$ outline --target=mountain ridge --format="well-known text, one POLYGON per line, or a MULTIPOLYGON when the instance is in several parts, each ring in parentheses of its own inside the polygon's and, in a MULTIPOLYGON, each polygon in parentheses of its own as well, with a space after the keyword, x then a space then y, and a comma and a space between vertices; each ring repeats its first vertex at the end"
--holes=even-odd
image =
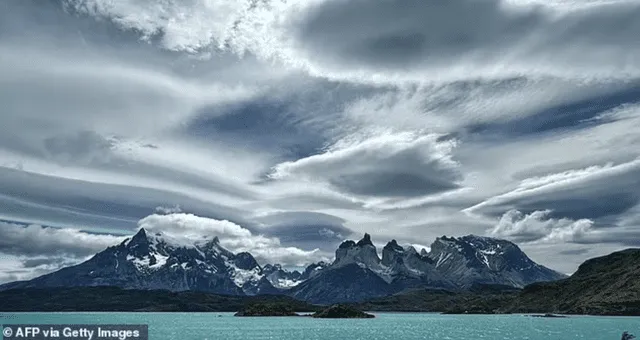
POLYGON ((508 241, 470 235, 459 238, 438 238, 432 245, 432 252, 419 252, 411 246, 402 247, 393 239, 383 247, 381 259, 368 233, 358 242, 346 239, 336 250, 333 263, 320 262, 307 266, 303 272, 286 270, 277 264, 260 265, 249 252, 234 253, 221 246, 218 236, 187 241, 158 232, 154 233, 141 228, 135 235, 98 253, 86 261, 27 281, 20 281, 1 285, 0 289, 94 286, 113 286, 129 289, 165 289, 171 291, 199 291, 208 293, 243 296, 248 295, 284 294, 309 302, 323 304, 342 302, 355 302, 397 293, 407 289, 421 288, 455 290, 468 289, 473 283, 505 284, 517 287, 533 282, 557 279, 563 276, 533 262, 514 244, 508 241), (525 266, 534 271, 532 275, 521 275, 512 269, 525 266), (486 247, 503 248, 508 252, 489 254, 486 247), (478 254, 484 254, 486 269, 479 265, 478 254), (452 242, 457 247, 441 247, 437 243, 452 242), (469 271, 474 275, 459 275, 469 271), (510 254, 508 258, 502 258, 504 254, 510 254))
MULTIPOLYGON (((371 311, 438 312, 472 314, 539 313, 640 316, 640 249, 627 249, 601 257, 588 260, 569 278, 553 282, 531 284, 522 289, 498 285, 476 284, 465 291, 451 291, 439 289, 414 289, 391 295, 350 304, 358 309, 371 311)), ((296 310, 314 310, 320 307, 305 303, 288 296, 274 295, 245 296, 220 295, 198 292, 173 292, 165 290, 128 290, 115 287, 69 287, 65 288, 29 288, 0 291, 0 311, 6 312, 67 311, 126 311, 207 312, 220 311, 235 312, 254 302, 283 303, 296 310)))

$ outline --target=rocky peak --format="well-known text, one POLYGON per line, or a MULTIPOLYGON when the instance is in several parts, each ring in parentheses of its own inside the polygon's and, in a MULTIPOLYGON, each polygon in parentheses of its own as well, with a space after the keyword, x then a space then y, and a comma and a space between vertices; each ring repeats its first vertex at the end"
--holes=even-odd
POLYGON ((395 239, 387 243, 383 249, 382 254, 382 264, 386 266, 392 266, 396 263, 401 262, 405 252, 404 248, 399 245, 395 239))
POLYGON ((129 246, 140 244, 150 243, 149 242, 145 228, 141 228, 126 244, 129 246))
POLYGON ((416 249, 412 246, 408 246, 403 250, 407 253, 413 255, 418 255, 418 253, 416 249))
POLYGON ((255 259, 250 253, 246 252, 242 252, 237 254, 233 260, 234 265, 238 268, 244 270, 250 270, 256 268, 260 268, 260 266, 259 265, 255 259))
POLYGON ((363 238, 359 241, 358 241, 356 245, 361 247, 364 246, 369 245, 373 246, 370 235, 367 233, 365 233, 363 238))
POLYGON ((400 252, 404 252, 404 248, 399 245, 395 239, 392 239, 391 241, 387 243, 383 249, 388 249, 400 252))
POLYGON ((234 257, 235 255, 231 252, 222 246, 218 237, 217 236, 210 240, 199 246, 208 256, 217 257, 220 255, 229 259, 234 257))
POLYGON ((339 249, 341 249, 352 248, 356 246, 356 243, 354 241, 350 240, 346 240, 339 245, 339 249))
POLYGON ((356 243, 353 241, 344 241, 336 251, 336 258, 332 265, 335 266, 340 266, 353 263, 357 263, 368 267, 379 265, 380 261, 375 247, 372 242, 369 234, 365 233, 363 239, 362 239, 356 243))
POLYGON ((152 251, 151 246, 151 242, 144 228, 141 228, 132 238, 122 244, 126 249, 125 251, 137 258, 141 258, 149 255, 152 251))
POLYGON ((277 271, 282 270, 282 268, 280 264, 266 264, 262 269, 265 274, 269 274, 277 271))
POLYGON ((435 263, 436 268, 449 277, 464 286, 474 283, 502 284, 520 287, 534 282, 554 280, 563 276, 545 267, 538 265, 530 259, 513 243, 505 240, 473 235, 469 235, 457 238, 438 237, 431 247, 430 257, 435 263))

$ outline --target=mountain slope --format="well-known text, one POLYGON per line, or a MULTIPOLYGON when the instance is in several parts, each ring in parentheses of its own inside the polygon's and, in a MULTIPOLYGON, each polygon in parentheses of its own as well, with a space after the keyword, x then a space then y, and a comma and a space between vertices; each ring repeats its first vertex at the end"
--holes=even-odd
POLYGON ((385 296, 391 293, 390 285, 368 268, 352 263, 324 270, 312 279, 308 280, 293 288, 287 293, 294 298, 316 304, 331 304, 341 302, 350 302, 363 301, 375 297, 385 296))
POLYGON ((439 272, 465 289, 476 283, 505 285, 520 287, 536 282, 560 280, 567 276, 540 265, 531 260, 517 245, 509 241, 472 235, 457 238, 444 236, 437 239, 431 246, 431 251, 429 255, 434 261, 439 272))
POLYGON ((396 240, 392 240, 383 248, 381 263, 385 269, 381 274, 390 285, 393 292, 396 292, 411 288, 423 287, 455 289, 457 285, 442 275, 435 266, 433 261, 429 256, 418 253, 412 246, 405 248, 399 246, 396 240))
POLYGON ((511 306, 511 310, 521 312, 545 310, 551 312, 577 314, 609 314, 640 315, 640 249, 628 249, 608 255, 588 260, 582 264, 572 276, 566 279, 554 282, 537 283, 525 287, 515 303, 511 306))

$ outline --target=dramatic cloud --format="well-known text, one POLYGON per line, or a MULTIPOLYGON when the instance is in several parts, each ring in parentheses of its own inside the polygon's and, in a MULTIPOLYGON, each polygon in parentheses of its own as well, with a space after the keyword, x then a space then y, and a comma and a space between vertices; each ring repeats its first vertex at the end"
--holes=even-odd
POLYGON ((617 165, 610 164, 574 170, 525 179, 512 191, 496 196, 468 209, 472 212, 478 211, 495 212, 509 208, 515 208, 531 210, 547 209, 552 208, 556 214, 563 216, 598 218, 616 213, 620 214, 635 206, 640 201, 640 194, 636 188, 640 171, 640 159, 617 165))
POLYGON ((622 77, 637 76, 639 69, 636 48, 628 45, 640 31, 640 26, 634 18, 640 13, 640 6, 634 2, 619 2, 597 6, 583 7, 577 2, 562 10, 519 2, 494 0, 483 1, 461 0, 442 2, 427 0, 371 2, 364 0, 321 1, 307 10, 308 15, 299 21, 298 42, 309 59, 328 68, 348 73, 350 69, 366 72, 394 74, 399 72, 405 78, 426 77, 430 79, 473 77, 510 77, 529 73, 575 77, 594 76, 603 71, 609 76, 622 77), (599 62, 607 59, 606 66, 599 62))
POLYGON ((424 249, 439 235, 488 234, 518 241, 534 260, 564 272, 572 272, 583 259, 637 244, 640 237, 640 47, 640 5, 637 1, 505 0, 285 0, 54 0, 0 0, 0 189, 0 219, 10 222, 0 226, 0 280, 25 279, 83 259, 118 240, 142 227, 190 240, 215 235, 233 251, 250 251, 263 262, 299 265, 331 257, 338 243, 368 231, 378 245, 392 239, 424 249))
POLYGON ((138 1, 120 1, 115 3, 101 0, 68 0, 63 3, 69 8, 77 10, 87 14, 110 19, 122 27, 139 31, 145 40, 154 40, 160 37, 163 47, 172 50, 185 50, 189 52, 196 52, 212 44, 223 46, 225 40, 232 32, 233 25, 242 17, 243 12, 249 9, 251 5, 250 1, 207 0, 170 1, 160 2, 150 0, 138 1))
POLYGON ((531 73, 585 78, 605 75, 626 78, 639 75, 637 48, 630 43, 640 32, 640 26, 634 18, 640 13, 640 5, 630 1, 581 5, 575 1, 562 6, 511 1, 491 0, 484 1, 460 0, 446 2, 414 0, 408 2, 388 1, 380 3, 363 0, 313 1, 285 1, 277 0, 265 2, 220 0, 152 3, 148 1, 121 1, 117 5, 101 0, 76 0, 64 2, 70 7, 87 14, 109 19, 122 28, 139 32, 146 41, 159 41, 164 48, 192 53, 213 48, 230 48, 240 53, 249 52, 264 58, 276 59, 290 66, 304 68, 313 74, 345 79, 364 78, 377 81, 388 81, 392 79, 460 79, 468 77, 509 77, 531 73), (600 60, 608 60, 605 66, 600 60))
POLYGON ((170 237, 175 240, 182 240, 187 244, 219 237, 221 245, 233 252, 250 252, 262 263, 278 263, 291 266, 301 266, 314 261, 316 257, 322 257, 318 249, 307 251, 294 247, 282 247, 278 238, 268 237, 261 235, 254 235, 251 231, 231 222, 196 216, 191 214, 177 213, 168 215, 151 215, 140 220, 138 226, 152 233, 157 232, 170 237))
POLYGON ((266 235, 278 238, 283 245, 303 247, 310 249, 318 248, 323 251, 331 254, 341 242, 353 235, 353 231, 343 226, 347 221, 341 218, 327 214, 313 212, 295 211, 287 212, 275 212, 253 218, 260 226, 257 231, 266 235))
POLYGON ((68 256, 80 258, 92 255, 124 240, 124 237, 108 235, 101 235, 89 233, 74 229, 66 228, 62 229, 32 225, 24 226, 2 222, 0 222, 0 253, 15 255, 38 256, 68 256))
POLYGON ((432 135, 421 136, 408 133, 386 134, 361 140, 343 140, 331 147, 324 153, 295 161, 278 164, 271 175, 272 179, 285 179, 291 177, 312 181, 323 181, 338 189, 357 195, 403 197, 421 196, 456 189, 461 176, 457 170, 457 163, 451 158, 451 152, 455 145, 453 141, 438 142, 438 136, 432 135))
POLYGON ((509 239, 519 242, 574 242, 582 238, 587 234, 592 231, 593 221, 587 219, 583 219, 575 221, 568 219, 554 219, 549 217, 551 211, 537 211, 527 215, 515 210, 510 210, 502 216, 499 222, 490 232, 491 236, 509 239))

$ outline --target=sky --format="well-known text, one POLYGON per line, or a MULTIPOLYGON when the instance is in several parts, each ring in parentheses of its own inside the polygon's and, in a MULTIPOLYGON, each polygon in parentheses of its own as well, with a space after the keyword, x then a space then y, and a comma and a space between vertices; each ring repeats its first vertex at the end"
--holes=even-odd
POLYGON ((473 234, 514 240, 534 261, 564 273, 572 273, 583 260, 640 244, 640 40, 640 2, 633 0, 380 0, 0 0, 0 272, 0 282, 27 279, 83 260, 143 228, 181 235, 219 236, 223 245, 233 251, 250 251, 261 262, 297 266, 332 258, 336 246, 345 239, 359 239, 367 231, 379 247, 392 239, 426 249, 437 237, 473 234))

